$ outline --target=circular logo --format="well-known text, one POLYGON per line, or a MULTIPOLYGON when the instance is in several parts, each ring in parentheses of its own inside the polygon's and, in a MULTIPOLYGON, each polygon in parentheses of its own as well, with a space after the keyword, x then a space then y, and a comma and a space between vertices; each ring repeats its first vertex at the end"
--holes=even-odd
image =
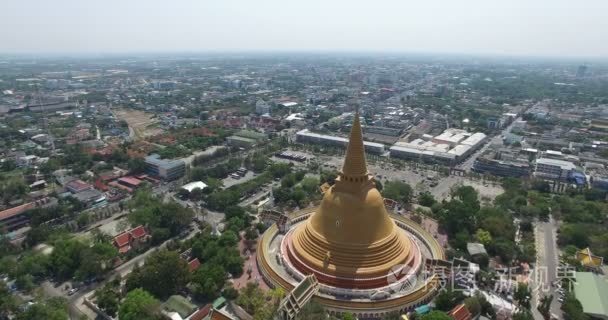
POLYGON ((409 266, 404 264, 399 264, 392 267, 389 271, 387 275, 387 282, 389 286, 399 283, 402 285, 393 289, 397 291, 401 291, 415 285, 417 281, 416 275, 414 270, 409 266))

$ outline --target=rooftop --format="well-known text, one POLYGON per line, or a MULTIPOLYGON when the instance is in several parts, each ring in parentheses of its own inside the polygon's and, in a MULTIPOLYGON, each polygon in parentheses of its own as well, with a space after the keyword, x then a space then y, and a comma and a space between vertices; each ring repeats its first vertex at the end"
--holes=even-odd
POLYGON ((545 158, 540 158, 536 160, 537 165, 538 164, 556 166, 560 167, 563 170, 572 170, 576 168, 576 166, 572 163, 567 161, 555 159, 545 158))
POLYGON ((148 155, 145 159, 146 163, 147 163, 158 166, 158 167, 167 168, 171 168, 179 165, 183 165, 185 163, 181 160, 177 160, 161 159, 160 155, 156 154, 148 155))
POLYGON ((174 295, 169 297, 167 301, 162 305, 165 310, 176 312, 183 318, 186 318, 197 310, 197 307, 190 302, 184 297, 179 295, 174 295))
POLYGON ((204 182, 200 181, 193 181, 182 186, 182 189, 184 189, 188 191, 188 192, 192 192, 193 190, 198 188, 199 189, 203 190, 203 189, 207 188, 207 186, 204 182))
POLYGON ((580 301, 584 312, 599 318, 608 318, 608 281, 605 277, 589 272, 576 272, 576 283, 574 286, 574 291, 576 298, 580 301))

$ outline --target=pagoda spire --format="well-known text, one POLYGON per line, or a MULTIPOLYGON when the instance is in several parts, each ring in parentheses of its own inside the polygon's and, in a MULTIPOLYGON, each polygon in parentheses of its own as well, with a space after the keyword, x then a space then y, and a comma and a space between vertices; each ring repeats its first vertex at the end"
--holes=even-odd
POLYGON ((365 151, 363 141, 362 129, 361 127, 358 110, 357 109, 351 130, 344 163, 342 170, 342 175, 348 177, 359 177, 368 175, 368 171, 366 165, 365 151))

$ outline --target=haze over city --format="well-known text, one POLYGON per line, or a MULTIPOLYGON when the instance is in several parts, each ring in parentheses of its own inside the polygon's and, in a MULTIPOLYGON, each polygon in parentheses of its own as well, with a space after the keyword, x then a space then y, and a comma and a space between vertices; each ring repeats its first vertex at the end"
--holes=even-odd
POLYGON ((4 0, 0 12, 0 53, 61 54, 100 53, 267 51, 341 51, 479 54, 527 56, 574 57, 603 57, 608 55, 608 21, 606 17, 608 2, 601 0, 570 1, 566 0, 505 1, 464 0, 460 1, 404 1, 394 0, 360 1, 336 0, 286 1, 274 0, 252 1, 245 0, 211 1, 184 0, 180 1, 141 0, 77 1, 66 0, 44 1, 4 0))

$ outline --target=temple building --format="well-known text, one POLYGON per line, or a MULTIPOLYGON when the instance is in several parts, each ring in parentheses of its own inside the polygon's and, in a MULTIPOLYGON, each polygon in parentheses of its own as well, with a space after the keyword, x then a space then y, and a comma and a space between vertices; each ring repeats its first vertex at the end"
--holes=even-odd
POLYGON ((314 299, 320 303, 332 314, 339 315, 345 312, 351 312, 361 319, 377 319, 389 314, 405 312, 430 301, 438 291, 440 279, 434 270, 435 262, 445 259, 443 249, 434 237, 413 221, 387 211, 384 200, 376 186, 373 175, 368 172, 365 157, 365 149, 359 116, 355 116, 348 143, 344 165, 334 185, 325 188, 322 201, 318 207, 304 209, 290 214, 287 230, 279 230, 276 223, 266 231, 259 242, 257 261, 265 281, 272 287, 280 287, 289 292, 308 276, 314 275, 320 285, 314 299))

